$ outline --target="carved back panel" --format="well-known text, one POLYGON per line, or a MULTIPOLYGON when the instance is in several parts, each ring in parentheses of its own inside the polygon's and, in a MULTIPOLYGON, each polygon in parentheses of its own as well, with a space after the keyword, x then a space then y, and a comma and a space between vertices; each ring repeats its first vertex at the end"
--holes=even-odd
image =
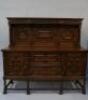
POLYGON ((48 49, 52 48, 50 49, 57 48, 55 49, 64 48, 75 48, 80 47, 80 32, 81 20, 83 19, 59 19, 61 18, 57 19, 37 18, 7 18, 9 19, 10 31, 10 46, 22 48, 26 48, 41 49, 48 49))

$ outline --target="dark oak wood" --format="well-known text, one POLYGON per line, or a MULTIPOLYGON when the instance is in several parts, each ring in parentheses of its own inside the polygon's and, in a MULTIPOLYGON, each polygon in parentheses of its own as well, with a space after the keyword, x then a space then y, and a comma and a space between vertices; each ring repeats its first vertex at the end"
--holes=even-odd
MULTIPOLYGON (((63 82, 67 80, 78 80, 82 79, 84 83, 86 66, 87 54, 88 50, 83 49, 80 45, 80 35, 82 19, 78 18, 18 18, 12 17, 14 18, 8 18, 9 27, 10 39, 9 47, 2 50, 3 54, 4 74, 4 81, 6 81, 6 79, 13 80, 26 80, 28 89, 27 90, 27 94, 31 93, 30 92, 29 87, 29 81, 61 81, 60 95, 61 94, 63 93, 63 82)), ((82 90, 83 94, 85 90, 85 84, 83 84, 82 88, 83 92, 82 90)), ((5 84, 6 90, 7 88, 5 84)), ((6 93, 6 92, 7 91, 3 92, 6 93)))

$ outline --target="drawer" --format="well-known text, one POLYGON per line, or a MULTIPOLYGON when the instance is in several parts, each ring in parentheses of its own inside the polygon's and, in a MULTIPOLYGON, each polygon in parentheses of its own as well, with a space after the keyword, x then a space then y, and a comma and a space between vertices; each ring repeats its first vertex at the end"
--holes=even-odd
POLYGON ((61 75, 63 73, 62 68, 60 62, 60 56, 53 54, 48 54, 46 55, 40 54, 36 55, 32 55, 30 65, 30 70, 32 75, 61 75))
POLYGON ((31 60, 31 65, 45 65, 46 67, 46 65, 50 66, 59 65, 60 63, 60 57, 56 55, 32 55, 31 60))

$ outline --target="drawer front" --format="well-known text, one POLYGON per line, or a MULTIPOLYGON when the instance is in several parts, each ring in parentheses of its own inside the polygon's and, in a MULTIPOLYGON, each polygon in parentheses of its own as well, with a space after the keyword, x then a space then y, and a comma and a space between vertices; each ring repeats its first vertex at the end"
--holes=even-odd
POLYGON ((30 70, 32 75, 62 75, 63 70, 60 63, 60 56, 59 55, 51 54, 52 55, 49 54, 47 55, 32 55, 31 59, 31 63, 30 61, 31 65, 30 70))
POLYGON ((65 55, 66 57, 65 58, 64 65, 65 73, 65 77, 66 75, 77 76, 84 76, 85 72, 86 62, 86 55, 83 53, 69 53, 65 55))

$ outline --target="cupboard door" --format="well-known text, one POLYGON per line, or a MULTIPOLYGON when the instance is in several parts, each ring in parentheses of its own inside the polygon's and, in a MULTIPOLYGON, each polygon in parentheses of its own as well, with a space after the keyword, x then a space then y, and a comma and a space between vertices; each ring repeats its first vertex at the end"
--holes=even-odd
POLYGON ((85 72, 86 62, 86 55, 83 53, 68 53, 65 55, 67 59, 65 61, 65 76, 71 76, 69 75, 74 76, 84 76, 85 72))
POLYGON ((5 52, 4 55, 4 67, 5 75, 10 76, 24 76, 30 74, 30 71, 29 68, 30 70, 29 65, 30 67, 29 60, 31 58, 29 58, 27 53, 17 52, 5 52))

